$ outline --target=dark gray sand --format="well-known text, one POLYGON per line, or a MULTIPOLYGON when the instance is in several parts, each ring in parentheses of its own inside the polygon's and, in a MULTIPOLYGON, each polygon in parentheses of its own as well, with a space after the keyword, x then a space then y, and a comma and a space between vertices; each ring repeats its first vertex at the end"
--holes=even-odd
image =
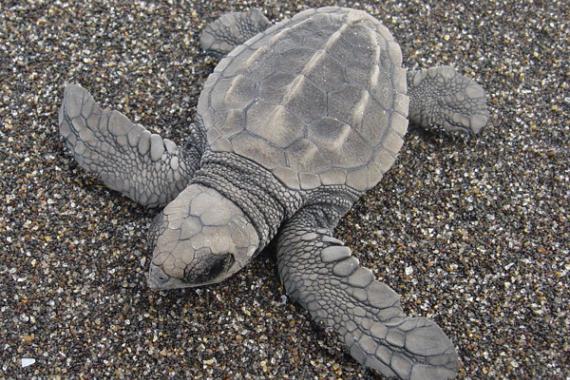
MULTIPOLYGON (((113 4, 95 2, 1 1, 0 6, 0 245, 0 378, 58 377, 195 378, 334 378, 353 379, 374 377, 343 353, 340 345, 313 326, 302 308, 286 302, 271 252, 264 253, 254 264, 225 283, 207 288, 156 293, 146 287, 145 274, 150 257, 145 237, 153 214, 109 191, 79 169, 64 150, 57 131, 57 113, 64 81, 77 81, 90 90, 99 102, 116 108, 160 134, 181 142, 193 117, 200 89, 216 62, 199 52, 198 35, 204 24, 229 9, 242 9, 245 5, 220 1, 155 5, 125 1, 113 4)), ((383 1, 372 5, 354 4, 381 19, 401 43, 406 67, 456 63, 458 71, 476 78, 490 93, 491 124, 477 140, 466 142, 412 130, 395 167, 344 220, 337 232, 356 250, 361 261, 401 294, 404 308, 409 314, 434 317, 456 344, 461 360, 460 378, 568 378, 570 374, 569 310, 570 226, 568 221, 569 181, 569 6, 566 1, 494 2, 383 1)), ((304 8, 301 1, 259 3, 273 20, 289 16, 304 8)), ((307 7, 333 2, 309 1, 307 7)))

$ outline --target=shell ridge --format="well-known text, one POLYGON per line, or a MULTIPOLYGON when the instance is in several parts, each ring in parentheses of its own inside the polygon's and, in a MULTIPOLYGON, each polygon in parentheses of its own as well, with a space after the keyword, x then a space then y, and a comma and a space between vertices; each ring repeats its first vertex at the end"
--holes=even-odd
MULTIPOLYGON (((368 108, 370 99, 369 92, 370 88, 374 85, 378 85, 377 79, 378 78, 374 78, 374 74, 379 66, 380 62, 380 58, 381 50, 377 42, 369 44, 373 47, 374 51, 374 61, 370 68, 368 88, 364 88, 362 91, 361 97, 359 101, 353 108, 353 125, 361 125, 364 117, 364 111, 368 108), (376 82, 372 82, 375 80, 376 79, 376 82)), ((367 32, 368 37, 375 41, 376 37, 369 28, 365 28, 367 32)), ((355 131, 357 131, 361 128, 354 128, 355 131)))
MULTIPOLYGON (((287 91, 283 95, 281 102, 281 104, 286 105, 293 99, 300 89, 305 80, 309 80, 308 75, 316 66, 317 68, 319 63, 325 56, 328 48, 329 48, 340 38, 342 34, 353 22, 345 23, 334 33, 330 36, 324 44, 324 47, 315 51, 311 57, 304 66, 300 73, 295 78, 289 86, 287 91)), ((310 20, 308 18, 295 25, 296 28, 310 20)), ((289 31, 294 30, 291 27, 289 31)))

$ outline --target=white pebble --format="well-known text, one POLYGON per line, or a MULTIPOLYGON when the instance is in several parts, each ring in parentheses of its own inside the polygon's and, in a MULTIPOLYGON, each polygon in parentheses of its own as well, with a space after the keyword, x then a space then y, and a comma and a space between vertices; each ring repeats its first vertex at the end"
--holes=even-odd
POLYGON ((24 368, 32 365, 37 361, 33 358, 22 358, 21 360, 21 364, 22 368, 24 368))

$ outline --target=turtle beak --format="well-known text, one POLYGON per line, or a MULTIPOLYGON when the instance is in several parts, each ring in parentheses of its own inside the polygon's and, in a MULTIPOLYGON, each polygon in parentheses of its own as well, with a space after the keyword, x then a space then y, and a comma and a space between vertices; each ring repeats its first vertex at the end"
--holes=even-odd
POLYGON ((184 288, 193 286, 180 280, 169 276, 158 266, 151 262, 149 270, 147 279, 149 287, 154 290, 164 290, 171 289, 184 288))

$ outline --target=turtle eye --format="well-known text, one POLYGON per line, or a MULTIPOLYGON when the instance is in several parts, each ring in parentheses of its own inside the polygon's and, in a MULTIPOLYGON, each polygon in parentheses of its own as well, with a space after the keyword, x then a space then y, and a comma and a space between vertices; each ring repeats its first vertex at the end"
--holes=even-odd
POLYGON ((213 281, 221 274, 228 271, 231 268, 235 261, 234 255, 230 253, 226 253, 225 255, 215 255, 209 256, 205 265, 198 269, 197 267, 187 268, 185 271, 185 281, 190 283, 197 284, 209 282, 213 281))

